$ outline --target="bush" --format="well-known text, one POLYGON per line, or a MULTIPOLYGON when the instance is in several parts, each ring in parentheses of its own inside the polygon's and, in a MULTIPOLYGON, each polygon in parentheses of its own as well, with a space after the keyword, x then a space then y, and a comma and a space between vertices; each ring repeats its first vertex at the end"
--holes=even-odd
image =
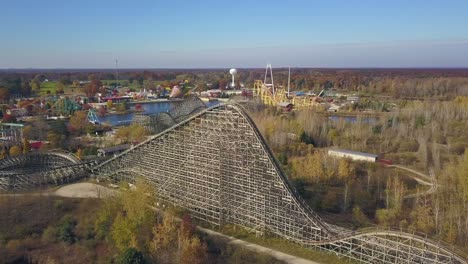
POLYGON ((117 263, 122 264, 143 264, 147 262, 145 261, 142 253, 134 248, 129 248, 123 252, 119 257, 117 261, 117 263))
POLYGON ((56 228, 52 226, 48 226, 44 231, 42 235, 42 241, 46 243, 51 243, 56 242, 57 236, 57 230, 56 228))
POLYGON ((65 215, 61 223, 58 227, 57 235, 58 239, 58 240, 66 242, 71 244, 75 242, 76 240, 76 236, 74 232, 74 227, 76 226, 76 222, 72 219, 70 215, 65 215))
POLYGON ((369 224, 369 220, 365 214, 362 211, 360 207, 354 207, 352 211, 353 217, 354 222, 360 226, 365 226, 369 224))

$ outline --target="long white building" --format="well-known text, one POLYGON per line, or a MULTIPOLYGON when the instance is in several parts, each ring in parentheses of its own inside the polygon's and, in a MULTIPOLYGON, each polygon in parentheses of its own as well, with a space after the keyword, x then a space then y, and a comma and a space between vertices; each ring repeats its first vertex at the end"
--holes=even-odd
POLYGON ((344 158, 350 158, 350 159, 358 161, 375 162, 377 161, 378 155, 367 153, 360 152, 348 150, 336 149, 331 149, 329 150, 328 151, 328 155, 333 157, 344 158))

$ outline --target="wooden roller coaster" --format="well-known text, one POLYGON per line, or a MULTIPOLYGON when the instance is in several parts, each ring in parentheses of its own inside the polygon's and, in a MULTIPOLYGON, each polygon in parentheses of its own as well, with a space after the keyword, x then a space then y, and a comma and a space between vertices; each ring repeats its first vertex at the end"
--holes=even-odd
POLYGON ((138 177, 142 177, 152 186, 157 197, 164 203, 169 203, 186 209, 193 217, 216 226, 231 224, 237 225, 261 234, 268 232, 310 248, 326 251, 365 263, 467 263, 466 259, 453 251, 450 246, 423 236, 396 230, 369 229, 353 231, 323 221, 304 201, 284 174, 262 136, 245 109, 239 105, 222 104, 210 108, 202 107, 201 102, 193 100, 168 113, 164 113, 164 118, 148 119, 148 126, 155 126, 152 130, 155 134, 147 140, 132 148, 99 164, 90 164, 76 163, 74 159, 52 154, 42 158, 27 156, 14 161, 4 161, 0 163, 0 186, 2 191, 11 191, 21 187, 22 181, 29 180, 24 186, 29 186, 36 181, 43 182, 44 177, 60 184, 55 179, 69 179, 68 175, 73 175, 74 170, 80 177, 86 171, 99 179, 110 179, 114 181, 133 181, 138 177), (48 165, 38 173, 33 168, 38 168, 41 162, 48 165), (153 120, 165 120, 163 125, 153 120), (37 176, 32 178, 27 175, 37 176))

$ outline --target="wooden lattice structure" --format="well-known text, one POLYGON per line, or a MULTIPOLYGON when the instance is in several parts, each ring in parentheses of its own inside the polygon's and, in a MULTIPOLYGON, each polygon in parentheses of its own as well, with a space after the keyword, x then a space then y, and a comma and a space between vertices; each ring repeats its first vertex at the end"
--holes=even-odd
POLYGON ((446 246, 422 237, 399 231, 382 230, 376 229, 357 232, 348 230, 326 223, 307 206, 280 169, 272 154, 255 125, 240 105, 219 105, 196 113, 189 118, 163 131, 124 153, 95 167, 94 174, 101 179, 134 181, 136 177, 144 177, 155 189, 155 193, 161 200, 187 209, 193 217, 216 226, 235 224, 259 233, 269 232, 311 248, 329 251, 366 263, 466 263, 466 260, 450 251, 446 246))
POLYGON ((293 104, 296 108, 300 109, 309 108, 317 105, 316 100, 317 97, 307 96, 301 96, 289 95, 284 88, 273 89, 272 85, 264 84, 264 82, 260 80, 256 80, 254 83, 253 95, 258 98, 263 104, 273 106, 277 106, 281 103, 289 103, 293 104))
MULTIPOLYGON (((168 113, 167 123, 163 126, 150 123, 146 125, 157 125, 153 129, 159 132, 145 141, 119 155, 90 168, 93 175, 99 179, 134 181, 136 177, 143 177, 154 189, 155 193, 160 200, 187 209, 193 217, 216 226, 232 224, 244 227, 260 234, 268 232, 310 248, 327 251, 366 263, 467 263, 466 259, 457 255, 446 245, 421 236, 399 231, 372 229, 357 231, 348 230, 325 222, 308 207, 281 170, 271 151, 255 125, 241 105, 218 105, 214 107, 202 109, 195 99, 183 106, 168 113)), ((60 170, 65 167, 74 168, 81 165, 68 160, 72 163, 66 166, 52 166, 44 176, 56 175, 55 170, 60 170)), ((2 173, 14 170, 11 164, 1 167, 2 173)), ((11 177, 0 174, 0 179, 11 177)))
POLYGON ((52 184, 58 185, 78 180, 89 175, 90 168, 95 162, 82 163, 77 157, 70 153, 55 151, 46 153, 32 153, 25 155, 21 155, 7 158, 0 161, 0 192, 9 192, 29 190, 35 188, 52 184))

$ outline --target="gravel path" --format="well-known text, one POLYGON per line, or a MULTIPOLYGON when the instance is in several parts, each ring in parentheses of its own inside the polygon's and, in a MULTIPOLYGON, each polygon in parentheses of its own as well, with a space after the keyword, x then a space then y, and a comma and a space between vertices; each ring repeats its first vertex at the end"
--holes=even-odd
POLYGON ((97 184, 89 183, 77 183, 64 186, 55 191, 54 194, 57 196, 72 198, 102 198, 114 195, 116 191, 97 184))

